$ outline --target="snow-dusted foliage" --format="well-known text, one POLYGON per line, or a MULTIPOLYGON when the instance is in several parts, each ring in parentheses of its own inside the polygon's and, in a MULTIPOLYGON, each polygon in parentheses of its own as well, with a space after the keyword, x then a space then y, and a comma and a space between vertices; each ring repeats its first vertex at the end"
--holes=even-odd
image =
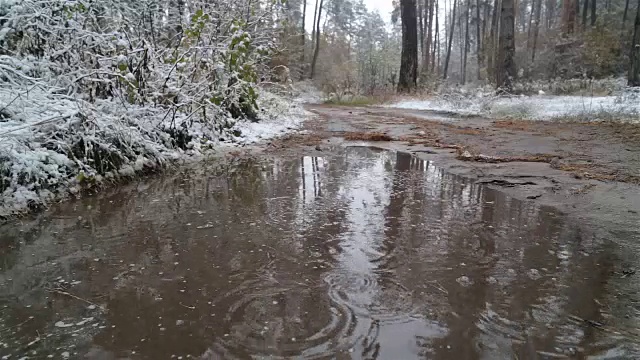
POLYGON ((283 2, 268 0, 206 1, 162 0, 0 0, 0 218, 46 203, 67 190, 154 169, 185 154, 197 154, 221 141, 242 137, 243 127, 235 124, 272 117, 258 103, 260 79, 267 74, 269 57, 276 49, 283 2))
POLYGON ((450 113, 466 116, 480 116, 492 118, 502 118, 536 120, 608 121, 640 122, 640 89, 626 88, 615 80, 602 81, 592 84, 590 88, 576 80, 556 83, 545 83, 515 84, 514 88, 523 89, 526 85, 530 95, 497 96, 493 87, 461 87, 454 89, 443 89, 439 93, 420 99, 407 99, 384 106, 389 107, 450 113), (581 94, 557 96, 549 95, 548 91, 554 94, 567 92, 581 94))

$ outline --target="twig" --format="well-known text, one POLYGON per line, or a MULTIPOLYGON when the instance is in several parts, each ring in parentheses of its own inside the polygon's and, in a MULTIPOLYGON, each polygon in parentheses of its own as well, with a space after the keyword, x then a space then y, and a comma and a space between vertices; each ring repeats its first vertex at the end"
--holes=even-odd
POLYGON ((74 112, 65 115, 55 116, 46 119, 35 123, 11 129, 5 132, 1 133, 0 132, 0 137, 1 137, 10 133, 11 133, 25 129, 42 125, 55 122, 69 118, 74 116, 78 114, 78 112, 74 112))
POLYGON ((98 308, 103 311, 106 311, 103 306, 94 303, 88 300, 84 299, 65 291, 63 291, 56 289, 50 289, 47 291, 54 293, 67 296, 86 303, 94 306, 98 308))
POLYGON ((180 302, 179 305, 180 305, 186 308, 191 310, 195 310, 197 308, 195 307, 185 305, 180 302))

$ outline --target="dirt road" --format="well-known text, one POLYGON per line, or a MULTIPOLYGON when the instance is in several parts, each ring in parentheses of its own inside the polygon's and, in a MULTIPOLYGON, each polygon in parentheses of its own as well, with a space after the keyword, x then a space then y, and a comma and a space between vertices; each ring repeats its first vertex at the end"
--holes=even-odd
POLYGON ((304 133, 289 136, 270 144, 270 152, 304 148, 308 151, 321 153, 346 144, 367 143, 383 148, 405 151, 435 163, 450 172, 468 177, 482 183, 489 184, 512 196, 551 206, 605 231, 613 231, 618 228, 640 230, 640 126, 617 124, 560 123, 507 120, 500 121, 425 111, 368 107, 346 107, 308 104, 307 109, 317 115, 313 121, 307 122, 304 133))

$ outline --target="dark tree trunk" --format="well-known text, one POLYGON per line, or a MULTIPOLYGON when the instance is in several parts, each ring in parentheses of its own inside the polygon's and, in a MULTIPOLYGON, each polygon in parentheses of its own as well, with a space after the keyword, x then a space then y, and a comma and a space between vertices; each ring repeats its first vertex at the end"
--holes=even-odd
POLYGON ((583 29, 586 29, 588 14, 589 4, 589 0, 584 0, 583 6, 582 21, 583 29))
POLYGON ((596 25, 596 10, 597 0, 591 0, 591 25, 592 27, 596 25))
MULTIPOLYGON (((439 73, 440 61, 440 52, 439 19, 439 11, 435 10, 435 32, 436 44, 435 42, 437 53, 437 63, 435 59, 432 61, 432 65, 433 63, 432 69, 435 73, 439 73)), ((439 1, 437 0, 436 1, 436 7, 434 8, 439 9, 438 5, 439 1)), ((433 53, 436 54, 436 52, 433 53)))
POLYGON ((554 23, 555 17, 555 13, 557 2, 557 0, 547 0, 546 3, 545 10, 546 8, 546 19, 545 24, 547 29, 551 29, 554 23))
POLYGON ((532 0, 531 9, 530 13, 529 14, 529 21, 527 35, 527 48, 528 50, 531 46, 531 41, 532 29, 534 13, 535 6, 536 0, 532 0))
POLYGON ((513 87, 513 82, 516 76, 515 53, 515 43, 514 32, 515 28, 514 19, 514 0, 502 0, 500 15, 500 26, 499 47, 497 67, 496 72, 497 87, 502 91, 511 92, 513 87))
POLYGON ((425 30, 426 26, 425 15, 424 17, 425 12, 423 8, 423 2, 419 0, 418 0, 417 4, 418 24, 420 30, 419 33, 419 40, 421 51, 422 56, 424 57, 425 51, 425 30))
POLYGON ((563 25, 563 35, 566 36, 573 33, 575 28, 575 14, 576 16, 575 7, 575 0, 563 0, 563 11, 562 15, 563 25))
POLYGON ((435 7, 435 0, 431 0, 429 1, 428 26, 428 30, 427 32, 428 36, 429 50, 430 48, 429 56, 427 60, 428 64, 430 61, 432 64, 435 53, 433 50, 434 41, 433 38, 433 23, 435 7))
POLYGON ((316 27, 315 34, 316 32, 315 48, 312 62, 311 67, 311 73, 310 78, 313 79, 315 75, 315 70, 319 53, 320 47, 320 25, 323 3, 324 0, 320 0, 317 13, 317 18, 316 27))
POLYGON ((305 76, 305 69, 304 63, 305 65, 306 39, 306 32, 305 28, 306 22, 306 16, 307 0, 304 0, 303 3, 302 24, 301 27, 301 50, 300 63, 301 69, 300 76, 300 80, 303 80, 305 76))
POLYGON ((531 57, 532 64, 535 60, 535 57, 540 24, 541 16, 541 12, 542 0, 538 0, 536 4, 535 13, 535 21, 534 36, 532 50, 532 59, 531 57))
POLYGON ((485 46, 485 50, 487 57, 487 71, 489 79, 495 79, 496 61, 499 27, 500 18, 498 14, 499 14, 500 10, 500 0, 494 0, 494 8, 493 10, 491 26, 489 38, 490 40, 489 44, 485 46))
POLYGON ((311 49, 315 49, 315 40, 316 36, 315 33, 317 17, 317 13, 319 4, 319 0, 316 0, 312 28, 311 41, 312 39, 311 49))
POLYGON ((629 5, 629 0, 625 0, 625 4, 623 16, 622 25, 623 31, 624 29, 624 27, 627 17, 629 5))
POLYGON ((411 92, 416 86, 417 78, 418 56, 418 49, 416 7, 416 0, 401 0, 402 39, 402 44, 401 63, 398 86, 398 92, 411 92))
POLYGON ((482 41, 480 26, 481 19, 480 16, 480 0, 476 0, 476 45, 477 67, 477 80, 481 80, 482 57, 481 46, 481 39, 482 41))
POLYGON ((574 1, 575 9, 575 17, 576 15, 575 25, 576 31, 579 30, 580 11, 580 0, 572 0, 574 1))
POLYGON ((452 16, 451 27, 449 33, 449 40, 447 46, 447 54, 445 60, 443 78, 446 79, 448 74, 448 68, 451 54, 453 38, 454 35, 455 25, 456 7, 457 1, 453 0, 453 5, 452 16))
POLYGON ((464 51, 463 59, 462 76, 462 84, 464 85, 466 82, 467 63, 469 48, 470 47, 469 42, 469 21, 470 15, 469 17, 470 7, 470 0, 467 0, 465 15, 465 28, 464 51))
POLYGON ((638 0, 634 27, 633 38, 631 45, 630 60, 630 65, 628 79, 628 86, 640 86, 640 0, 638 0))

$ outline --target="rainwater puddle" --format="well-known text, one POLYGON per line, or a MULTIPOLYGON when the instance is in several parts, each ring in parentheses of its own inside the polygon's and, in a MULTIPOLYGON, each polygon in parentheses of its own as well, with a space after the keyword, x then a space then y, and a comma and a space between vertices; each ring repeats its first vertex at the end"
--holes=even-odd
POLYGON ((136 184, 79 201, 64 203, 33 220, 0 227, 0 357, 28 358, 163 359, 331 358, 336 359, 479 359, 628 358, 637 356, 637 314, 629 306, 637 294, 617 291, 618 284, 629 280, 616 273, 617 248, 568 222, 554 210, 515 200, 497 191, 444 172, 432 164, 403 154, 353 146, 326 158, 309 157, 248 160, 235 165, 197 171, 136 184))

